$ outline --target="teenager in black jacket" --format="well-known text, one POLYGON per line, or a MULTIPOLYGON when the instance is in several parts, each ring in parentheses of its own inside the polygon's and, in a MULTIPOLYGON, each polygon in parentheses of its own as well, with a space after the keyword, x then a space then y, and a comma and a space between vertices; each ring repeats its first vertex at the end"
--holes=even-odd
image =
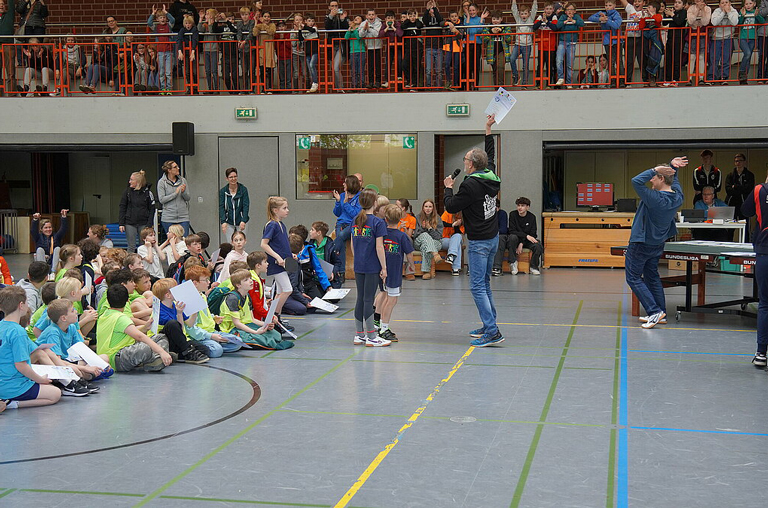
POLYGON ((135 253, 139 231, 145 227, 153 227, 154 219, 155 199, 150 189, 151 185, 147 183, 143 170, 132 173, 129 179, 129 184, 122 196, 119 207, 119 230, 126 233, 128 245, 128 252, 135 253))

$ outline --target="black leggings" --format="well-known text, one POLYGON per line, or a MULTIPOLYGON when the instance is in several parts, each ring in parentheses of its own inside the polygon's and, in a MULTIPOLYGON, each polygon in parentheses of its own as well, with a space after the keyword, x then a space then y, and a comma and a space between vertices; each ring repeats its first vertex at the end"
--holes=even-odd
POLYGON ((376 337, 376 332, 373 322, 373 318, 374 310, 373 306, 377 287, 381 279, 378 273, 359 273, 355 272, 355 278, 357 293, 357 297, 355 310, 356 331, 360 337, 367 334, 370 338, 376 337))
POLYGON ((205 354, 208 354, 208 349, 195 341, 188 340, 183 330, 183 327, 179 321, 175 320, 169 320, 163 327, 163 329, 161 333, 165 335, 169 342, 169 351, 182 355, 188 353, 190 348, 194 348, 199 350, 205 354))

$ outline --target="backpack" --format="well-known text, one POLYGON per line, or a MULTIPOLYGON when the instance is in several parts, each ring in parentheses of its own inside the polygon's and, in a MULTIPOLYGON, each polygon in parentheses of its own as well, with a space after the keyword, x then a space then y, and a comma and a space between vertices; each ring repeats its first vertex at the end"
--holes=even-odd
POLYGON ((184 280, 184 262, 192 256, 191 252, 181 256, 177 262, 170 263, 165 275, 166 278, 173 278, 177 283, 181 284, 184 280))
POLYGON ((212 315, 218 315, 220 312, 221 304, 226 296, 234 290, 227 287, 217 286, 210 291, 208 295, 207 300, 208 307, 212 315))

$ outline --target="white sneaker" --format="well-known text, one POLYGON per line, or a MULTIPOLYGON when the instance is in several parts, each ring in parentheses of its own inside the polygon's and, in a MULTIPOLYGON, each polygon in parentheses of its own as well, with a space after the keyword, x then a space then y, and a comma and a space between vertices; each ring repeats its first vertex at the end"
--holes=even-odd
POLYGON ((518 274, 518 262, 516 261, 514 262, 513 262, 510 268, 510 272, 513 276, 514 275, 518 274))
POLYGON ((366 337, 362 336, 363 337, 355 335, 353 342, 354 345, 361 345, 366 343, 366 337))
POLYGON ((556 86, 562 86, 565 82, 564 78, 561 78, 560 80, 559 78, 555 85, 556 86))
POLYGON ((662 311, 651 315, 647 316, 647 321, 641 325, 643 328, 648 329, 652 328, 661 321, 661 319, 665 318, 666 314, 662 311))
POLYGON ((529 269, 529 273, 535 275, 540 275, 540 270, 536 268, 530 267, 529 269))
POLYGON ((366 347, 385 347, 390 345, 392 341, 384 339, 377 335, 374 339, 367 339, 365 343, 366 347))
MULTIPOLYGON (((649 317, 650 316, 641 316, 637 319, 639 319, 639 321, 644 323, 648 321, 649 317)), ((658 322, 658 324, 667 324, 667 320, 665 316, 664 318, 661 318, 658 322)))
POLYGON ((316 83, 312 83, 310 90, 309 89, 308 93, 314 93, 318 91, 318 84, 316 83))

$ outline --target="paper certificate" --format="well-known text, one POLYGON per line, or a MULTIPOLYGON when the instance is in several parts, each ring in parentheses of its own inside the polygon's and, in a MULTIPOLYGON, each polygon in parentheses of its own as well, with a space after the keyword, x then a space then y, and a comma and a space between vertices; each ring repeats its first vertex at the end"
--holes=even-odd
POLYGON ((327 312, 332 313, 338 309, 338 306, 325 301, 316 297, 310 302, 312 307, 327 312))
POLYGON ((516 99, 506 90, 500 87, 494 95, 485 111, 487 115, 495 114, 495 121, 498 125, 502 121, 516 103, 516 99))
POLYGON ((329 289, 327 293, 323 296, 323 300, 341 300, 352 290, 348 289, 329 289))
POLYGON ((79 377, 70 367, 62 366, 31 364, 32 369, 39 375, 48 377, 48 379, 65 381, 65 385, 70 381, 77 381, 79 377))
POLYGON ((318 259, 319 262, 325 275, 330 279, 332 275, 334 267, 335 266, 321 259, 318 259))
POLYGON ((265 318, 264 323, 267 324, 272 323, 279 301, 280 300, 276 298, 272 300, 272 301, 266 317, 265 318))
POLYGON ((184 313, 188 316, 207 308, 207 304, 205 300, 195 287, 192 281, 188 280, 181 284, 173 287, 170 290, 174 300, 185 303, 184 313))
POLYGON ((161 303, 159 299, 153 296, 152 319, 153 319, 151 327, 151 330, 154 336, 158 333, 159 321, 160 307, 161 303))
POLYGON ((108 368, 109 364, 106 362, 82 342, 77 342, 70 347, 67 352, 72 357, 77 356, 91 366, 95 366, 104 370, 108 368))

